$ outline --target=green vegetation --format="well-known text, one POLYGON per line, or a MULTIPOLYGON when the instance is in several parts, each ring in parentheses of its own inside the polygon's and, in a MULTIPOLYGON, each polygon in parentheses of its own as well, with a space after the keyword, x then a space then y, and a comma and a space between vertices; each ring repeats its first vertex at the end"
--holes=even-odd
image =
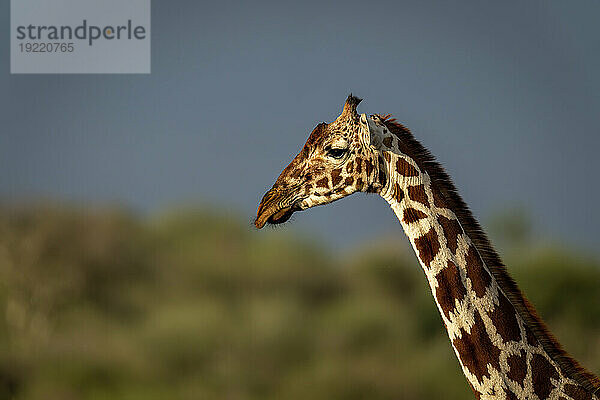
MULTIPOLYGON (((339 259, 309 240, 289 235, 285 229, 259 233, 235 218, 210 212, 180 212, 147 220, 122 210, 78 210, 56 207, 0 208, 0 398, 25 399, 328 399, 464 399, 472 396, 452 351, 423 274, 404 241, 364 249, 339 259)), ((598 261, 548 246, 528 246, 517 255, 505 248, 510 270, 567 349, 592 371, 600 372, 600 267, 598 261)))

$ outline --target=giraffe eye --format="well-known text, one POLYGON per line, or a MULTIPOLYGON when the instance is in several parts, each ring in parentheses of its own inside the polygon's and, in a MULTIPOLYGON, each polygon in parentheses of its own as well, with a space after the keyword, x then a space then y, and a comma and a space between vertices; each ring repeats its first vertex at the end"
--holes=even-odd
POLYGON ((327 151, 328 156, 329 156, 336 159, 340 159, 346 154, 348 150, 343 148, 329 148, 327 151))

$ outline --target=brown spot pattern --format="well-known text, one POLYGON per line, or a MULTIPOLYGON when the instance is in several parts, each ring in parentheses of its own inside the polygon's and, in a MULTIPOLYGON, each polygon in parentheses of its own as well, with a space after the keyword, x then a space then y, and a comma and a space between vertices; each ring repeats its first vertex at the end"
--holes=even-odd
POLYGON ((453 344, 457 351, 460 359, 462 363, 477 379, 481 383, 484 376, 489 377, 488 365, 495 369, 500 370, 499 359, 501 350, 492 343, 488 334, 485 329, 484 323, 479 313, 475 313, 474 323, 471 327, 471 331, 469 334, 461 327, 461 337, 453 340, 453 344))
POLYGON ((383 144, 388 148, 392 148, 392 137, 390 136, 387 137, 383 139, 383 144))
MULTIPOLYGON (((522 314, 526 325, 537 326, 536 335, 538 331, 540 336, 549 342, 549 346, 544 345, 565 368, 585 372, 575 362, 561 352, 553 338, 547 334, 543 322, 533 313, 528 312, 528 305, 521 293, 510 285, 510 280, 508 275, 501 266, 501 260, 490 245, 486 237, 480 230, 476 221, 455 191, 455 187, 440 165, 429 158, 425 149, 412 135, 409 130, 391 120, 389 116, 383 118, 384 122, 399 140, 398 145, 403 153, 411 155, 419 165, 431 178, 433 183, 439 189, 439 193, 432 193, 430 202, 436 203, 435 196, 440 203, 445 203, 461 216, 461 224, 477 248, 482 250, 483 263, 500 278, 499 283, 508 282, 507 292, 518 300, 515 304, 522 314)), ((474 283, 478 279, 484 282, 491 278, 485 268, 478 270, 471 266, 471 275, 469 281, 474 283), (482 276, 476 277, 479 273, 482 276)), ((523 340, 539 348, 542 347, 536 338, 531 334, 531 330, 527 330, 527 334, 523 335, 523 340)), ((587 385, 594 380, 582 375, 576 378, 587 385)), ((481 287, 485 288, 490 286, 482 284, 481 287)), ((465 283, 468 288, 470 284, 465 283)), ((484 293, 488 290, 484 289, 484 293)))
POLYGON ((510 355, 507 359, 509 369, 507 373, 507 377, 521 385, 522 385, 526 376, 527 372, 526 355, 523 351, 519 351, 519 354, 514 354, 510 355))
POLYGON ((328 178, 326 177, 324 177, 316 182, 317 187, 326 188, 330 187, 329 186, 328 182, 328 178))
POLYGON ((415 246, 419 253, 419 257, 423 263, 427 268, 430 268, 430 264, 433 260, 439 251, 440 247, 437 234, 432 227, 426 234, 420 237, 415 239, 415 246))
POLYGON ((448 265, 437 274, 436 278, 438 285, 435 291, 436 298, 446 317, 449 318, 449 313, 454 310, 456 300, 460 301, 466 296, 466 290, 462 282, 459 271, 456 265, 450 261, 448 261, 448 265))
POLYGON ((517 396, 512 392, 508 389, 506 389, 506 400, 519 400, 517 396))
POLYGON ((458 247, 458 236, 462 233, 462 229, 458 221, 454 219, 449 219, 444 217, 440 215, 437 220, 442 227, 447 241, 447 245, 453 254, 455 254, 458 247))
POLYGON ((357 174, 361 174, 362 172, 362 160, 360 157, 356 159, 356 172, 357 174))
POLYGON ((409 163, 404 159, 403 158, 399 158, 396 164, 396 171, 401 175, 409 177, 416 176, 420 175, 419 174, 418 170, 409 163))
POLYGON ((366 161, 365 159, 366 170, 367 176, 370 177, 373 170, 373 165, 371 161, 372 160, 367 159, 366 161))
POLYGON ((541 399, 546 399, 554 387, 550 379, 558 379, 558 374, 554 367, 549 362, 546 358, 538 354, 534 354, 531 363, 533 383, 533 388, 536 395, 541 399))
POLYGON ((335 187, 340 183, 343 178, 341 176, 341 169, 334 169, 331 174, 332 182, 332 186, 335 187))
POLYGON ((564 392, 575 400, 591 400, 592 398, 591 394, 581 387, 570 384, 566 384, 564 387, 564 392))
POLYGON ((358 179, 357 177, 356 185, 358 190, 362 190, 364 186, 364 183, 362 178, 360 176, 358 179))
POLYGON ((527 342, 529 345, 533 346, 537 346, 538 344, 538 342, 530 328, 527 326, 525 326, 525 331, 527 342))
POLYGON ((381 187, 385 187, 387 183, 387 171, 385 163, 383 157, 379 156, 378 159, 379 166, 378 169, 378 180, 381 187))
POLYGON ((355 179, 351 176, 348 176, 345 180, 345 185, 349 186, 353 184, 354 180, 355 179))
POLYGON ((517 319, 516 310, 505 295, 499 291, 498 296, 499 303, 489 315, 498 332, 504 341, 519 341, 521 338, 520 330, 517 319))
POLYGON ((408 224, 415 222, 419 220, 427 217, 428 216, 424 213, 420 211, 413 208, 408 208, 404 210, 403 217, 403 221, 408 224))
POLYGON ((483 266, 481 259, 474 246, 470 245, 465 258, 467 276, 470 280, 473 288, 477 296, 481 298, 485 295, 487 288, 491 282, 491 278, 488 272, 483 266))
POLYGON ((407 190, 408 191, 408 195, 411 200, 419 202, 423 204, 427 207, 429 207, 429 202, 423 185, 418 185, 414 186, 409 186, 407 190))
POLYGON ((352 160, 348 162, 346 168, 346 172, 351 173, 353 169, 354 165, 353 161, 352 160))
POLYGON ((432 191, 434 203, 435 206, 439 208, 448 208, 448 207, 447 203, 444 197, 440 191, 436 189, 432 190, 432 191))
POLYGON ((394 196, 397 202, 401 202, 402 201, 404 197, 404 193, 403 191, 397 183, 396 182, 394 192, 394 196))
POLYGON ((301 168, 297 168, 293 170, 292 170, 290 174, 290 177, 293 178, 298 178, 302 175, 302 171, 303 172, 301 168))

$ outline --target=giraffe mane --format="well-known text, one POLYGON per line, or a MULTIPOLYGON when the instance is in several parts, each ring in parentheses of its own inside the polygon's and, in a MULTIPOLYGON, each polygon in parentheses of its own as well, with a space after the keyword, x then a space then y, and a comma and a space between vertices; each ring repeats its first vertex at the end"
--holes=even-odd
POLYGON ((547 353, 564 371, 568 375, 592 393, 600 390, 600 379, 581 366, 576 360, 569 356, 549 330, 533 306, 524 295, 508 272, 500 257, 491 244, 487 236, 456 189, 454 183, 441 165, 434 157, 420 142, 415 139, 410 130, 388 114, 379 116, 389 130, 399 138, 400 150, 415 160, 419 167, 426 171, 434 185, 441 193, 458 219, 464 230, 478 250, 485 264, 518 313, 547 353))

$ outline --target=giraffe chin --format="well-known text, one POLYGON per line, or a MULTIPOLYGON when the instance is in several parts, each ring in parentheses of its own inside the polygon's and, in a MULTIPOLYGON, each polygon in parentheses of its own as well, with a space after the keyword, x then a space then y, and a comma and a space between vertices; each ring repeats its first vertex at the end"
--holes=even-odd
POLYGON ((269 217, 267 221, 268 223, 273 224, 279 224, 284 223, 289 220, 289 219, 292 215, 294 213, 294 209, 291 207, 287 208, 285 208, 278 211, 274 214, 269 217))

